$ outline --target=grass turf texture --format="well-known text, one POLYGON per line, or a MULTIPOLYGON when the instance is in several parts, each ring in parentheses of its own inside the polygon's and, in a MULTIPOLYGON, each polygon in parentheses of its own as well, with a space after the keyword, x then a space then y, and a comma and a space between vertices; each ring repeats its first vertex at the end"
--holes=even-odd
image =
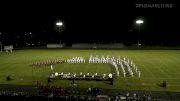
MULTIPOLYGON (((60 50, 54 49, 56 50, 46 49, 38 50, 18 50, 8 54, 4 52, 4 53, 0 54, 0 84, 4 84, 27 85, 36 85, 36 81, 38 80, 47 85, 65 86, 69 86, 72 81, 64 80, 60 80, 54 81, 50 83, 47 83, 47 78, 50 71, 50 67, 33 67, 29 65, 32 63, 38 61, 44 61, 49 59, 64 58, 70 58, 74 56, 82 56, 88 59, 91 54, 98 55, 104 55, 117 56, 126 57, 133 60, 138 67, 141 72, 141 78, 136 77, 130 78, 122 78, 122 73, 120 70, 120 77, 114 80, 114 86, 110 85, 105 82, 101 81, 75 81, 79 86, 83 88, 92 87, 96 87, 112 89, 117 89, 140 90, 164 91, 173 91, 180 92, 180 50, 60 50), (165 88, 158 86, 163 80, 167 81, 167 87, 165 88), (7 75, 11 75, 14 79, 10 81, 6 81, 7 75)), ((79 73, 80 72, 86 73, 89 72, 90 74, 96 72, 100 74, 103 73, 108 73, 112 71, 111 65, 107 64, 92 64, 87 63, 83 64, 59 64, 55 66, 54 71, 63 72, 79 73)))

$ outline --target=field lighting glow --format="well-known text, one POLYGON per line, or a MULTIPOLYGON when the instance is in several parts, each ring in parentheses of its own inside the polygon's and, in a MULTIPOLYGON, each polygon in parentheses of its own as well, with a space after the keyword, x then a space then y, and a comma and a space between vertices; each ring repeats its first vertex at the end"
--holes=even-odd
POLYGON ((136 23, 139 24, 144 23, 144 21, 142 20, 137 20, 136 23))
POLYGON ((57 22, 56 25, 58 26, 62 26, 64 24, 61 22, 57 22))

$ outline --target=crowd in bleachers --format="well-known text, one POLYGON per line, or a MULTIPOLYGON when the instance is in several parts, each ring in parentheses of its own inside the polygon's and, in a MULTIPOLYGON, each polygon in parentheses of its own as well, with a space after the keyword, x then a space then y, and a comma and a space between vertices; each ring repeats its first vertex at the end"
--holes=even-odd
MULTIPOLYGON (((3 86, 10 86, 11 89, 6 89, 8 90, 2 89, 0 91, 0 95, 1 99, 6 98, 4 99, 11 98, 39 98, 44 101, 44 100, 48 99, 46 100, 70 101, 100 101, 97 99, 105 98, 109 100, 107 101, 166 101, 178 101, 180 98, 180 93, 178 92, 169 92, 169 93, 161 91, 151 91, 135 90, 131 90, 111 89, 105 89, 93 87, 92 86, 88 88, 82 88, 78 86, 73 86, 71 85, 66 87, 56 86, 50 86, 42 83, 38 85, 30 87, 31 86, 25 86, 21 85, 21 87, 20 86, 12 85, 0 85, 3 86), (16 87, 17 87, 22 89, 18 89, 16 87), (14 87, 17 89, 11 88, 14 87)), ((0 87, 3 88, 5 87, 0 87)))
POLYGON ((137 93, 132 93, 126 92, 119 94, 114 94, 108 95, 103 93, 103 89, 95 88, 87 88, 85 91, 84 89, 78 90, 77 89, 75 90, 59 87, 49 86, 41 86, 37 92, 28 92, 6 91, 0 91, 0 96, 1 98, 6 97, 6 99, 9 98, 41 98, 39 99, 43 100, 43 98, 51 100, 51 99, 55 100, 72 101, 152 101, 153 99, 150 94, 137 95, 139 94, 137 93), (105 100, 102 100, 103 99, 105 100))

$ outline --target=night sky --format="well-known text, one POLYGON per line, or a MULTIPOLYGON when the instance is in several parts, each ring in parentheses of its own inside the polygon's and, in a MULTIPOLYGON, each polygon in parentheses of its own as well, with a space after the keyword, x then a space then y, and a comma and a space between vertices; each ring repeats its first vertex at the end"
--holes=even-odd
MULTIPOLYGON (((141 32, 139 37, 142 43, 152 45, 163 45, 161 44, 170 45, 176 45, 180 44, 179 36, 180 32, 179 27, 180 22, 180 18, 178 10, 179 5, 175 2, 171 1, 169 2, 165 0, 163 1, 154 3, 170 3, 174 4, 172 8, 137 8, 136 5, 138 3, 143 3, 138 1, 134 2, 83 2, 70 2, 66 3, 62 2, 50 2, 52 3, 45 2, 39 3, 31 2, 25 2, 21 4, 17 2, 6 3, 1 9, 0 22, 1 42, 5 44, 20 44, 28 42, 34 42, 35 44, 39 42, 44 44, 49 43, 59 43, 60 38, 65 44, 80 43, 117 43, 132 44, 137 43, 138 33, 138 27, 135 21, 137 18, 141 18, 144 20, 144 24, 141 25, 141 32), (59 20, 63 21, 64 26, 60 31, 54 23, 59 20), (17 3, 14 6, 13 3, 17 3)), ((148 1, 144 3, 149 3, 148 1)))

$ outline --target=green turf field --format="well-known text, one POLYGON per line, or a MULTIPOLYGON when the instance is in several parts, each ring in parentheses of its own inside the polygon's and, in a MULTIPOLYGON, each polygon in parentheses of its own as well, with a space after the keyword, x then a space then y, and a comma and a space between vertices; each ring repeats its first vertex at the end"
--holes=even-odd
MULTIPOLYGON (((65 58, 70 58, 74 56, 82 56, 87 58, 92 54, 117 56, 126 57, 132 59, 141 71, 141 78, 136 77, 130 78, 126 78, 120 77, 114 80, 115 81, 113 86, 106 83, 102 81, 95 82, 97 81, 74 81, 81 87, 98 87, 112 89, 121 89, 142 90, 165 91, 176 91, 180 92, 180 50, 69 50, 64 49, 60 50, 54 49, 56 50, 46 49, 38 49, 34 50, 18 50, 11 53, 5 53, 0 54, 0 84, 5 84, 32 85, 36 85, 36 81, 39 80, 44 84, 62 86, 69 86, 72 81, 64 80, 60 80, 54 81, 50 83, 47 83, 47 78, 50 71, 50 67, 44 67, 38 68, 30 66, 33 62, 42 61, 50 59, 62 58, 67 59, 65 58), (166 79, 167 82, 167 88, 160 87, 159 84, 166 79), (6 81, 6 75, 11 75, 14 79, 10 81, 6 81)), ((55 66, 54 71, 63 72, 72 72, 77 73, 81 72, 85 73, 89 72, 90 73, 108 73, 112 71, 109 64, 90 64, 86 63, 84 64, 59 64, 55 66)))

